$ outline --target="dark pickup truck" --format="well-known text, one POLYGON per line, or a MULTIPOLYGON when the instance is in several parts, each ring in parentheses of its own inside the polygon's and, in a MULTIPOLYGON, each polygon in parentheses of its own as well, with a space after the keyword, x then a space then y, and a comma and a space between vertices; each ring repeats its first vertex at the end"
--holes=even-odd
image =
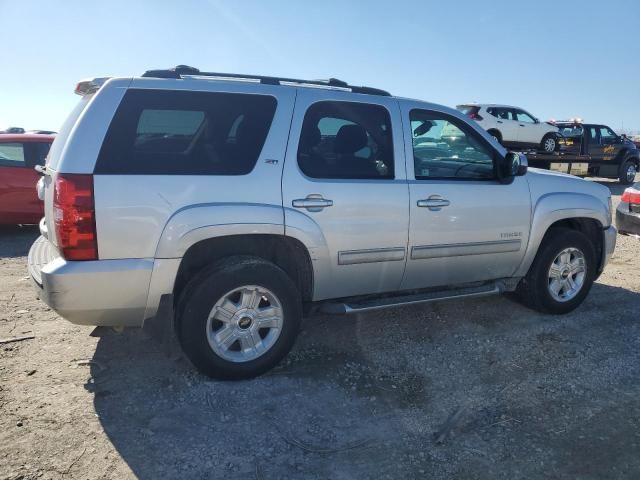
POLYGON ((552 154, 527 153, 528 161, 530 166, 564 172, 579 176, 594 176, 619 179, 620 183, 624 185, 629 185, 633 183, 637 172, 640 170, 640 151, 634 143, 624 136, 617 135, 612 129, 605 125, 589 124, 574 122, 556 122, 555 125, 559 128, 558 137, 559 150, 552 154))

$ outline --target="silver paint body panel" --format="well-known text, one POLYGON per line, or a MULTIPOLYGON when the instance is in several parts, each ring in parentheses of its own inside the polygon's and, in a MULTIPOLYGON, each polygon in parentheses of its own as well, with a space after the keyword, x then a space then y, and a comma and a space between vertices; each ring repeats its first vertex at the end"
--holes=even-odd
POLYGON ((323 269, 326 273, 322 276, 314 275, 314 300, 363 294, 393 291, 399 289, 404 269, 404 261, 385 260, 378 254, 372 253, 382 249, 405 250, 407 246, 408 216, 408 193, 404 161, 402 124, 397 100, 389 97, 356 94, 340 91, 320 89, 300 88, 296 101, 283 175, 283 203, 285 207, 285 231, 288 235, 289 228, 299 228, 300 222, 313 225, 312 231, 321 232, 326 248, 321 256, 312 256, 313 265, 324 264, 323 269), (363 180, 317 179, 306 177, 299 168, 297 160, 298 143, 305 113, 310 106, 319 101, 338 101, 361 102, 378 105, 387 109, 391 118, 394 149, 395 180, 363 180), (293 208, 293 200, 304 198, 311 194, 333 201, 333 205, 318 211, 293 208), (347 262, 339 262, 340 252, 348 252, 346 256, 347 262), (372 261, 361 261, 368 258, 372 261))
MULTIPOLYGON (((578 217, 594 218, 604 227, 610 227, 606 188, 577 178, 533 169, 509 185, 474 181, 417 181, 413 175, 413 155, 408 113, 412 107, 442 112, 460 118, 486 139, 487 133, 453 109, 413 100, 351 93, 338 89, 283 86, 210 79, 181 79, 124 78, 108 80, 98 92, 82 100, 85 106, 52 148, 52 166, 41 187, 45 201, 45 239, 34 245, 31 257, 40 295, 57 311, 74 323, 136 326, 156 314, 162 295, 171 294, 182 257, 191 246, 205 239, 235 235, 271 234, 296 238, 307 248, 313 269, 313 301, 397 291, 403 289, 447 286, 525 276, 547 228, 558 219, 578 217), (91 174, 111 119, 128 88, 190 90, 271 95, 278 101, 273 123, 254 171, 242 176, 94 175, 94 182, 99 261, 67 262, 57 254, 53 214, 53 182, 58 172, 91 174), (396 177, 392 180, 324 180, 305 177, 297 165, 297 150, 304 114, 312 103, 329 100, 372 103, 386 107, 391 117, 396 177), (292 201, 311 195, 331 200, 333 205, 318 209, 295 208, 292 201), (438 193, 451 203, 440 210, 417 207, 417 201, 438 193), (51 258, 42 255, 42 242, 49 242, 51 258)), ((603 229, 606 247, 602 259, 604 265, 615 247, 615 228, 603 229)), ((506 151, 492 143, 502 155, 506 151)))

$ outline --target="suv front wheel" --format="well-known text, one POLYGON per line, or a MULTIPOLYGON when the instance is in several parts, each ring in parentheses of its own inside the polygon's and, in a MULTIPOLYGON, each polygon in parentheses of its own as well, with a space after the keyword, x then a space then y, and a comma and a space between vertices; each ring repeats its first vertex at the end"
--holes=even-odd
POLYGON ((587 295, 595 279, 596 267, 596 256, 592 244, 586 236, 578 231, 565 228, 553 228, 547 234, 527 274, 520 283, 517 291, 523 303, 533 309, 544 313, 557 314, 564 314, 570 312, 579 306, 587 295))
POLYGON ((631 160, 628 160, 622 164, 620 168, 619 183, 623 185, 630 185, 634 183, 636 174, 637 174, 637 170, 635 162, 631 160))
POLYGON ((184 352, 194 365, 203 373, 211 377, 221 379, 237 379, 252 378, 274 367, 290 350, 298 334, 302 313, 301 300, 296 286, 285 272, 277 266, 258 257, 233 256, 215 264, 191 280, 180 297, 177 310, 178 336, 184 352))

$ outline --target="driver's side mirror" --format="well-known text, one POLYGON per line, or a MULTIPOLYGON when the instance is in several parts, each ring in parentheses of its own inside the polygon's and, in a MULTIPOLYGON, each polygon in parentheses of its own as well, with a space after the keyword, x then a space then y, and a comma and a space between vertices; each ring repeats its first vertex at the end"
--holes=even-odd
POLYGON ((501 178, 503 179, 507 179, 518 176, 522 176, 526 174, 528 169, 528 162, 527 157, 523 154, 509 151, 504 158, 502 173, 501 178))

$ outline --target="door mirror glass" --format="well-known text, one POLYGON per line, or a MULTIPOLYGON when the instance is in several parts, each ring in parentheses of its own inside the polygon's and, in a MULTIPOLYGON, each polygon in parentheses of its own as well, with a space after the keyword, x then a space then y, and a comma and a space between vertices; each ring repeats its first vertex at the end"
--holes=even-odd
POLYGON ((504 177, 509 177, 522 176, 526 174, 528 167, 528 162, 526 157, 524 154, 513 152, 508 152, 505 157, 503 167, 504 165, 504 171, 503 173, 504 177))

